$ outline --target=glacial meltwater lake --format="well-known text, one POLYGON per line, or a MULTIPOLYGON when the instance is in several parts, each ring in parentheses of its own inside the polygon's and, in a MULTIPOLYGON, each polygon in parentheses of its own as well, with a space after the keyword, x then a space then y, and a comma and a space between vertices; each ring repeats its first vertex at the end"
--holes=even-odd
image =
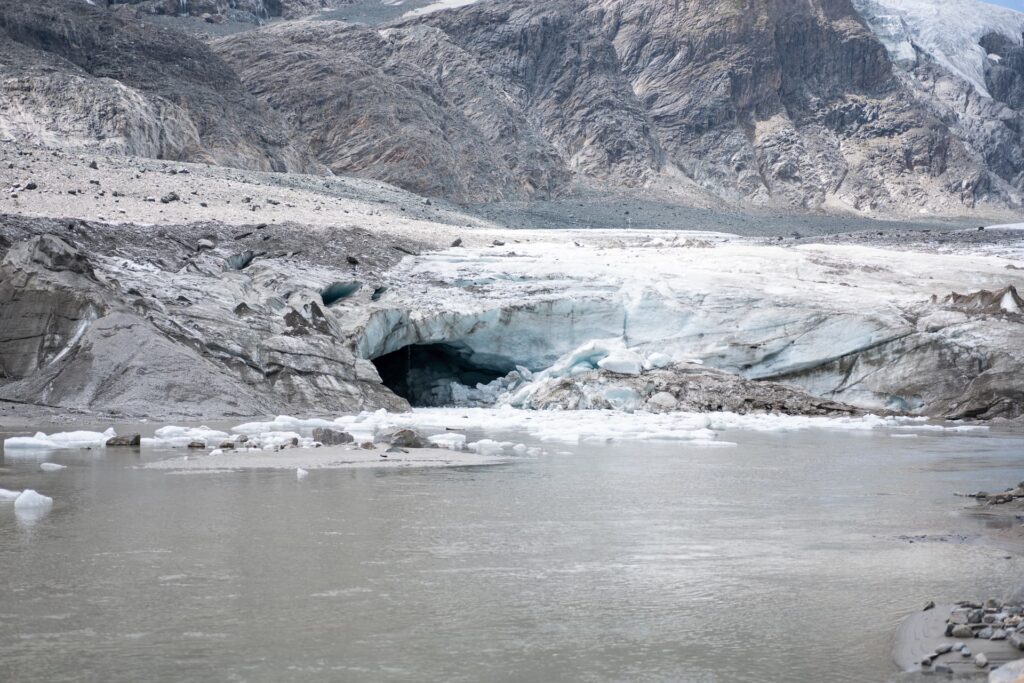
MULTIPOLYGON (((514 457, 507 464, 458 468, 315 470, 302 481, 289 469, 186 474, 139 468, 140 461, 182 456, 183 450, 62 451, 3 457, 0 489, 35 489, 56 501, 49 513, 33 521, 0 502, 0 681, 687 681, 702 683, 901 680, 889 653, 898 620, 928 602, 1003 596, 1024 587, 1024 557, 993 542, 982 520, 963 512, 973 502, 953 495, 954 491, 997 490, 1024 479, 1024 435, 993 430, 973 432, 803 430, 777 433, 729 432, 733 448, 706 448, 683 442, 540 443, 526 433, 472 433, 544 447, 544 455, 514 457), (69 465, 58 473, 39 471, 43 460, 69 465)), ((150 432, 159 425, 116 425, 118 433, 150 432)))

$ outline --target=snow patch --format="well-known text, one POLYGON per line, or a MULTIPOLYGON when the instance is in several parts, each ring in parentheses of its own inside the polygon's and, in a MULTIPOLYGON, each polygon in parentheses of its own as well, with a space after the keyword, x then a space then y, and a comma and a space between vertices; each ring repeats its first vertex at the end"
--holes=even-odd
POLYGON ((405 13, 402 18, 409 18, 427 15, 435 12, 467 6, 477 2, 480 0, 440 0, 420 8, 415 9, 405 13))

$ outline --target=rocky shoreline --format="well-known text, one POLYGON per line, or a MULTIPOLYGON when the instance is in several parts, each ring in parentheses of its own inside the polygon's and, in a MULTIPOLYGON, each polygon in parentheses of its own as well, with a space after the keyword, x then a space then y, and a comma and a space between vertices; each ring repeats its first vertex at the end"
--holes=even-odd
MULTIPOLYGON (((921 612, 908 616, 897 629, 894 651, 895 661, 903 670, 970 678, 988 675, 989 683, 1019 683, 1024 680, 1024 585, 1007 586, 1009 598, 1003 599, 992 597, 982 600, 962 600, 952 604, 928 603, 921 612)), ((980 492, 958 495, 976 499, 979 504, 966 510, 966 514, 984 519, 984 538, 1016 556, 1024 555, 1024 481, 1015 486, 996 493, 980 492)))

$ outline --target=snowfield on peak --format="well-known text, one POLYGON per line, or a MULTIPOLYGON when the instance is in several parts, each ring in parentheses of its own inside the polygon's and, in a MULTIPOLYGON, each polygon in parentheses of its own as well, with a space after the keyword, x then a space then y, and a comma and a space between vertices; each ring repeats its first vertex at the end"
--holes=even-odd
POLYGON ((989 97, 984 74, 985 64, 988 54, 978 43, 989 32, 1003 35, 1020 45, 1024 31, 1024 13, 977 0, 854 0, 855 7, 886 47, 892 59, 898 63, 913 62, 916 58, 915 47, 930 55, 940 65, 971 84, 981 96, 989 97))

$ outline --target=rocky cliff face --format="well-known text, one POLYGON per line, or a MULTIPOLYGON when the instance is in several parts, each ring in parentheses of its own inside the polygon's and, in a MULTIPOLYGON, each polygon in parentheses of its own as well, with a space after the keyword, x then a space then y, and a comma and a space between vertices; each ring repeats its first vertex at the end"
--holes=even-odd
MULTIPOLYGON (((379 30, 333 22, 300 22, 230 37, 214 46, 253 91, 309 134, 311 147, 333 170, 384 179, 422 193, 472 201, 544 196, 565 188, 570 179, 605 188, 645 188, 671 196, 738 205, 796 209, 834 209, 876 214, 963 213, 977 207, 992 211, 1020 205, 1014 146, 998 128, 1005 115, 982 102, 970 125, 919 94, 848 0, 691 1, 657 0, 496 0, 408 19, 379 30)), ((1001 66, 998 91, 1015 92, 1001 66)))
POLYGON ((461 201, 489 201, 551 192, 569 177, 555 149, 528 121, 526 113, 474 58, 437 29, 421 26, 383 31, 337 22, 295 22, 235 36, 214 44, 216 51, 235 67, 249 88, 268 104, 285 114, 294 129, 301 131, 320 160, 335 172, 373 177, 425 195, 449 197, 461 201))
POLYGON ((206 162, 257 170, 315 172, 324 169, 310 155, 279 116, 246 91, 232 69, 197 40, 175 31, 151 26, 130 14, 113 12, 83 3, 46 0, 30 3, 0 2, 0 137, 61 147, 94 148, 131 155, 206 162))

